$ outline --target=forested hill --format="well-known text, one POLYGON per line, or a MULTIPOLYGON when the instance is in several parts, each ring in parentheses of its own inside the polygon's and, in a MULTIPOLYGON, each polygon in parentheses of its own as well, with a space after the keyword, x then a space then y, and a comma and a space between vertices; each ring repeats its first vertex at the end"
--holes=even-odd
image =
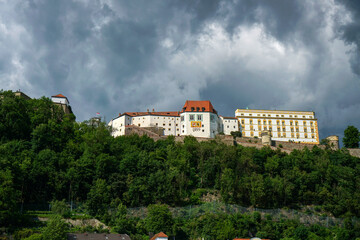
POLYGON ((174 207, 200 203, 199 192, 210 191, 219 193, 220 200, 226 203, 234 203, 245 207, 250 206, 261 208, 296 208, 306 205, 320 205, 323 211, 331 212, 335 217, 354 216, 360 217, 360 159, 351 156, 344 150, 336 151, 322 150, 314 146, 313 150, 293 151, 290 155, 264 147, 260 150, 238 146, 228 146, 216 141, 198 142, 193 137, 186 137, 183 143, 175 143, 173 137, 155 142, 148 137, 128 136, 113 138, 105 124, 95 126, 85 123, 76 123, 74 115, 66 115, 47 98, 27 100, 15 96, 10 92, 1 92, 0 103, 0 195, 1 223, 8 222, 12 215, 20 210, 21 204, 38 203, 47 203, 53 200, 62 200, 85 203, 89 213, 95 216, 102 216, 112 203, 121 201, 127 207, 145 206, 155 203, 164 203, 174 207))

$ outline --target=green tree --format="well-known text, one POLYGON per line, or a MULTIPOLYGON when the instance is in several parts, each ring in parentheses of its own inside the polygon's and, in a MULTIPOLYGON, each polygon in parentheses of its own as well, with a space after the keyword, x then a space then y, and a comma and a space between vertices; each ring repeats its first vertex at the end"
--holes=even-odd
POLYGON ((345 147, 348 148, 359 148, 360 136, 359 130, 355 127, 353 126, 349 126, 345 129, 344 134, 343 142, 345 147))
POLYGON ((153 205, 149 205, 148 208, 148 214, 145 220, 145 225, 148 232, 150 232, 157 233, 162 231, 168 234, 171 234, 174 222, 174 220, 170 211, 167 205, 163 205, 155 204, 153 205))
POLYGON ((59 240, 63 240, 67 239, 66 232, 67 232, 69 228, 67 224, 63 221, 62 222, 61 216, 57 215, 56 215, 49 220, 46 227, 42 230, 43 239, 59 240))

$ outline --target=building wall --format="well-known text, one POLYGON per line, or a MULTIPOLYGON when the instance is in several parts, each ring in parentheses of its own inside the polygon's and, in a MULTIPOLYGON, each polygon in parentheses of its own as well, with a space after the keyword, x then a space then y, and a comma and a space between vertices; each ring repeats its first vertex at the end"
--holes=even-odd
POLYGON ((221 131, 226 135, 231 135, 231 132, 236 131, 240 131, 240 127, 238 119, 236 119, 220 117, 221 119, 221 131))
POLYGON ((51 98, 54 103, 58 103, 62 104, 69 105, 69 103, 66 98, 63 98, 53 97, 51 98))
POLYGON ((261 137, 261 132, 265 130, 270 130, 271 134, 272 140, 288 142, 290 141, 313 144, 319 144, 319 139, 317 121, 314 112, 286 111, 257 110, 241 109, 237 109, 234 114, 239 120, 242 130, 243 137, 261 137))
POLYGON ((208 112, 184 112, 180 114, 181 122, 181 135, 190 135, 195 137, 214 138, 219 132, 219 128, 220 124, 219 122, 219 118, 216 114, 208 112))

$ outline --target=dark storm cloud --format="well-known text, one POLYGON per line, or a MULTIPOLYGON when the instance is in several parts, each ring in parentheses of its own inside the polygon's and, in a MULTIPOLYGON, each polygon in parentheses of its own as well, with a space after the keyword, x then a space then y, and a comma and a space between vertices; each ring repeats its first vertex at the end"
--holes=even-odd
POLYGON ((79 120, 87 119, 97 112, 107 116, 107 120, 123 111, 143 111, 147 109, 166 110, 179 110, 186 99, 211 99, 220 114, 233 116, 235 108, 245 108, 314 110, 318 116, 322 137, 328 134, 340 134, 347 124, 359 125, 356 119, 360 119, 360 78, 351 72, 349 61, 354 72, 360 74, 359 37, 360 8, 358 1, 297 0, 293 1, 283 0, 264 1, 260 0, 189 0, 157 1, 139 0, 133 1, 93 0, 46 1, 42 0, 0 1, 0 88, 23 89, 32 97, 50 96, 61 92, 68 97, 79 120))
POLYGON ((340 4, 344 4, 346 7, 351 13, 351 20, 345 24, 339 23, 339 32, 346 43, 355 45, 355 47, 352 52, 351 62, 353 71, 360 76, 360 1, 354 0, 344 0, 340 1, 338 0, 336 1, 340 4))

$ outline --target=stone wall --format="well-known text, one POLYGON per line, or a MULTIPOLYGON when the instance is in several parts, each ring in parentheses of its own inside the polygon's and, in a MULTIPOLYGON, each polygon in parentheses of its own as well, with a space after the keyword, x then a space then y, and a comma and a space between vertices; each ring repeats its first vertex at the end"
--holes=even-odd
POLYGON ((356 157, 360 158, 360 148, 348 148, 349 154, 355 157, 356 157))

